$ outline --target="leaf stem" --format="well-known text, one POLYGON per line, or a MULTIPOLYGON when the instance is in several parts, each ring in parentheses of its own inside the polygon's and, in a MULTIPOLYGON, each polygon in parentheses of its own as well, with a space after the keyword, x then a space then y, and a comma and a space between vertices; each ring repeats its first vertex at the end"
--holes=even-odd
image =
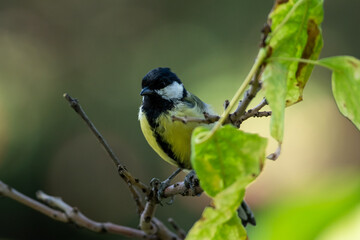
POLYGON ((324 66, 324 65, 319 62, 320 61, 307 59, 300 58, 284 57, 271 57, 266 60, 268 61, 288 61, 297 62, 301 62, 305 63, 310 64, 321 66, 325 67, 324 66))
POLYGON ((255 62, 250 71, 246 77, 244 81, 233 97, 228 106, 221 116, 219 120, 209 133, 205 135, 199 135, 199 138, 195 140, 199 143, 201 143, 209 139, 223 124, 228 116, 230 112, 237 103, 247 87, 251 81, 253 76, 264 61, 267 56, 267 52, 265 48, 261 48, 259 52, 255 62))

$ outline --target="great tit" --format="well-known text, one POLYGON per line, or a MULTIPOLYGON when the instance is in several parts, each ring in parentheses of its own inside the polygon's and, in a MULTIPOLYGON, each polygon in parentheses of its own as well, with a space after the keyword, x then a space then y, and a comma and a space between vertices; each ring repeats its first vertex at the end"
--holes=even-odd
MULTIPOLYGON (((192 131, 198 126, 202 125, 209 128, 213 126, 208 124, 193 122, 184 123, 180 121, 173 121, 172 116, 181 117, 185 117, 204 118, 204 113, 211 115, 216 115, 209 105, 202 101, 196 96, 187 91, 179 78, 168 68, 162 68, 161 67, 152 70, 146 74, 142 81, 142 89, 140 95, 143 97, 138 116, 143 134, 149 144, 161 158, 175 166, 185 170, 192 170, 190 159, 191 151, 191 139, 192 131)), ((255 225, 255 220, 253 215, 248 206, 243 202, 238 211, 244 225, 248 223, 255 225)))

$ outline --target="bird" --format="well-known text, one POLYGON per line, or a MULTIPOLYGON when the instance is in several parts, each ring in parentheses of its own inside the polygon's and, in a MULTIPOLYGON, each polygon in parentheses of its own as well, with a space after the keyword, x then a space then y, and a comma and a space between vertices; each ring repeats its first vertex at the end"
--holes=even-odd
MULTIPOLYGON (((188 117, 200 119, 204 119, 206 115, 217 115, 215 111, 207 104, 193 94, 186 90, 181 80, 168 67, 158 67, 148 72, 143 78, 141 83, 142 87, 140 94, 142 97, 142 102, 139 111, 138 117, 143 134, 148 143, 161 158, 167 162, 179 168, 188 172, 192 169, 190 158, 191 154, 191 136, 194 129, 199 126, 203 126, 211 128, 212 124, 204 123, 200 121, 183 123, 182 121, 174 121, 172 116, 181 117, 188 117)), ((238 214, 241 219, 244 226, 248 224, 257 225, 254 216, 244 200, 238 210, 238 214)))

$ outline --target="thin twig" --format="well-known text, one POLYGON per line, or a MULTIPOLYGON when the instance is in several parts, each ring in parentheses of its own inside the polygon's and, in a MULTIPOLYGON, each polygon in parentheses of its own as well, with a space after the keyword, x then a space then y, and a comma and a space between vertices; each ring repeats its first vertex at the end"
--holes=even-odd
POLYGON ((203 189, 199 186, 194 187, 194 188, 187 188, 184 182, 177 182, 167 187, 164 191, 163 197, 165 198, 172 197, 176 195, 189 196, 196 196, 202 193, 203 191, 203 189))
POLYGON ((169 218, 168 221, 176 232, 177 234, 181 239, 185 239, 186 235, 186 233, 183 229, 179 227, 177 223, 171 218, 169 218))
POLYGON ((61 198, 48 195, 41 191, 37 191, 37 198, 44 202, 48 205, 52 207, 57 208, 64 212, 67 218, 67 222, 71 222, 76 224, 78 226, 86 228, 95 232, 104 232, 119 233, 118 231, 122 231, 120 233, 129 237, 135 237, 142 238, 153 239, 153 236, 148 235, 144 232, 140 230, 122 226, 116 225, 112 223, 102 223, 94 221, 88 218, 84 215, 76 208, 72 207, 63 201, 61 198))
POLYGON ((168 229, 161 221, 156 218, 152 218, 154 219, 152 220, 157 227, 158 231, 156 234, 158 237, 158 239, 165 240, 183 240, 180 238, 175 234, 168 229))
POLYGON ((140 200, 142 199, 141 196, 133 185, 129 184, 129 189, 133 199, 136 205, 138 215, 142 215, 141 214, 144 210, 144 205, 142 201, 140 200))
POLYGON ((154 227, 154 225, 152 222, 155 213, 156 207, 157 204, 155 200, 151 199, 152 200, 147 201, 145 207, 145 208, 141 215, 140 220, 140 229, 141 229, 148 234, 154 234, 158 232, 158 229, 154 227))
MULTIPOLYGON (((160 221, 154 217, 157 204, 159 203, 158 197, 158 193, 159 189, 158 189, 160 182, 154 180, 152 187, 151 193, 147 197, 147 201, 145 205, 144 211, 142 213, 140 217, 140 229, 149 234, 155 234, 161 239, 167 239, 171 240, 180 239, 172 232, 160 221)), ((182 169, 177 169, 167 180, 169 181, 179 173, 182 169)))
POLYGON ((130 172, 128 172, 125 166, 121 164, 121 163, 117 156, 116 156, 107 142, 94 125, 90 120, 82 108, 77 99, 73 98, 69 95, 66 92, 63 96, 70 104, 70 105, 81 117, 86 123, 90 129, 104 148, 105 150, 113 161, 116 166, 117 166, 119 174, 125 182, 131 185, 133 185, 137 187, 143 192, 147 194, 151 193, 150 192, 150 188, 146 185, 142 183, 137 179, 136 179, 132 176, 130 172))
POLYGON ((257 112, 257 113, 252 116, 254 117, 267 117, 272 115, 272 111, 260 111, 262 112, 257 112))
POLYGON ((259 112, 262 108, 268 104, 265 98, 257 105, 257 106, 247 111, 237 120, 236 124, 239 126, 240 126, 240 124, 246 120, 251 117, 266 117, 271 115, 271 111, 270 111, 259 112))
POLYGON ((140 228, 146 233, 150 235, 155 234, 159 238, 157 239, 168 240, 180 240, 182 239, 178 237, 165 226, 161 221, 154 217, 155 212, 157 204, 156 191, 154 191, 152 196, 150 196, 151 198, 146 203, 145 208, 140 218, 140 228))
POLYGON ((220 118, 219 116, 215 115, 211 115, 205 112, 204 113, 204 118, 199 118, 184 116, 185 117, 172 116, 172 121, 180 121, 186 124, 190 122, 202 123, 206 124, 210 124, 215 122, 219 120, 220 118))
POLYGON ((112 223, 108 222, 104 223, 94 221, 90 219, 84 215, 76 208, 72 207, 63 201, 61 198, 50 196, 40 191, 37 193, 37 197, 41 200, 47 204, 46 205, 27 196, 21 193, 0 181, 0 195, 7 197, 14 200, 35 210, 51 218, 58 221, 68 223, 73 223, 80 227, 83 227, 92 231, 100 233, 101 232, 106 232, 125 236, 130 237, 144 239, 156 239, 156 236, 152 235, 148 235, 143 231, 136 229, 119 225, 112 223), (61 210, 56 210, 52 208, 60 209, 61 210))
POLYGON ((65 214, 56 210, 53 209, 35 200, 19 192, 13 188, 0 181, 0 196, 4 196, 14 200, 39 212, 55 220, 63 222, 67 222, 67 218, 65 214))
POLYGON ((250 87, 245 93, 237 108, 233 113, 229 115, 229 121, 234 125, 239 128, 241 121, 239 124, 239 120, 245 113, 246 109, 250 103, 254 98, 259 90, 260 90, 261 86, 259 79, 261 71, 262 71, 262 67, 260 66, 257 70, 253 77, 251 82, 250 87))
POLYGON ((267 51, 265 48, 261 48, 256 58, 255 62, 250 70, 248 74, 239 88, 236 92, 225 111, 222 114, 220 118, 211 130, 211 131, 206 134, 195 140, 198 143, 202 143, 204 142, 213 136, 216 131, 224 124, 229 117, 230 112, 235 105, 239 100, 241 96, 244 92, 249 84, 250 84, 253 77, 262 67, 266 58, 267 58, 267 51))
POLYGON ((150 193, 147 197, 147 199, 144 210, 141 214, 140 219, 140 223, 139 225, 141 230, 142 230, 148 234, 152 234, 157 233, 159 229, 158 229, 154 226, 153 219, 155 214, 156 206, 158 202, 157 196, 158 186, 159 184, 156 180, 153 185, 150 193))
POLYGON ((225 100, 224 105, 223 103, 224 110, 226 110, 230 103, 230 101, 229 100, 225 100))

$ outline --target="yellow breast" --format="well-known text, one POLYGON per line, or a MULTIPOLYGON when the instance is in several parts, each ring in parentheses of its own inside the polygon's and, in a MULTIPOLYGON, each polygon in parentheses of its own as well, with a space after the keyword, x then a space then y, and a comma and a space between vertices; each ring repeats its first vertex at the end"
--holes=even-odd
POLYGON ((203 114, 195 108, 189 108, 184 105, 178 105, 176 109, 164 113, 160 115, 157 119, 158 126, 155 130, 161 137, 170 147, 176 159, 171 158, 162 148, 157 141, 154 132, 151 128, 146 118, 145 114, 140 111, 139 116, 140 123, 142 131, 146 139, 150 145, 157 153, 163 159, 171 164, 182 168, 191 169, 190 157, 191 153, 191 138, 192 132, 196 127, 200 125, 199 123, 189 123, 185 124, 180 121, 175 121, 174 123, 170 117, 174 115, 180 117, 189 116, 194 117, 203 118, 203 114))
POLYGON ((153 131, 152 131, 151 127, 148 122, 144 113, 140 111, 139 116, 139 118, 141 129, 145 137, 145 138, 149 144, 161 158, 173 165, 178 166, 176 162, 167 155, 162 149, 157 142, 153 131))

